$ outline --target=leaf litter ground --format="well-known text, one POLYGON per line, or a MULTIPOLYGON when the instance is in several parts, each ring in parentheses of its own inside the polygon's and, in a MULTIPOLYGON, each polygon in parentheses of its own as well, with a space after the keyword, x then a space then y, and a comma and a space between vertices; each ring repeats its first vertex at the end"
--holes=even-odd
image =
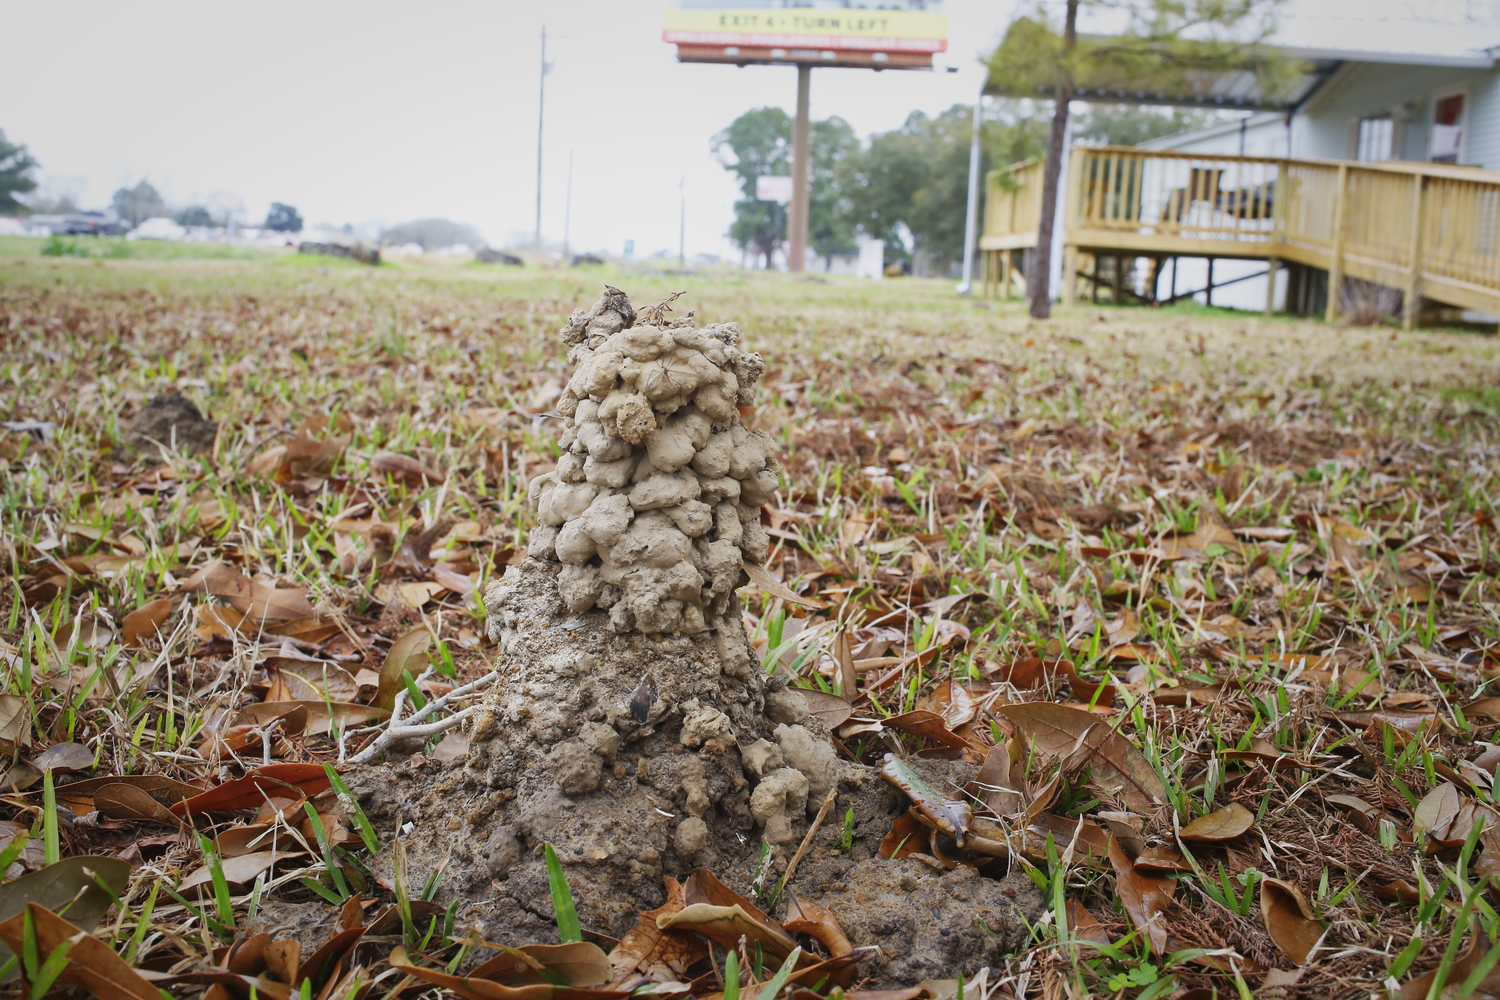
MULTIPOLYGON (((1030 944, 968 987, 991 996, 1421 996, 1499 991, 1495 876, 1500 874, 1500 817, 1494 801, 1500 670, 1495 513, 1500 357, 1495 341, 1462 334, 1348 330, 1194 310, 1079 310, 1033 325, 1011 308, 955 301, 941 285, 717 277, 292 266, 284 262, 5 260, 0 265, 6 407, 3 542, 12 573, 1 607, 4 866, 0 940, 19 954, 6 976, 97 991, 354 996, 445 987, 463 996, 548 996, 696 977, 698 993, 723 991, 724 949, 683 908, 737 906, 702 872, 612 952, 497 951, 444 920, 440 871, 379 883, 366 860, 398 831, 372 829, 336 775, 359 754, 461 761, 465 738, 442 722, 479 697, 490 659, 477 593, 525 551, 525 484, 556 461, 544 424, 564 381, 555 331, 607 278, 644 304, 685 288, 700 321, 738 321, 770 365, 755 422, 778 438, 787 471, 780 502, 763 516, 776 548, 748 594, 750 631, 766 667, 797 675, 812 708, 849 756, 876 766, 913 800, 883 850, 936 867, 1021 865, 1048 897, 1030 944), (151 400, 175 392, 219 426, 160 438, 151 400), (927 755, 983 765, 965 789, 930 787, 914 765, 927 755), (375 745, 395 712, 431 729, 375 745)), ((735 963, 759 981, 798 943, 797 970, 840 961, 838 913, 761 914, 765 895, 741 907, 735 937, 776 943, 735 963)), ((787 987, 828 991, 859 982, 843 974, 787 987)), ((951 995, 951 981, 905 995, 951 995)))

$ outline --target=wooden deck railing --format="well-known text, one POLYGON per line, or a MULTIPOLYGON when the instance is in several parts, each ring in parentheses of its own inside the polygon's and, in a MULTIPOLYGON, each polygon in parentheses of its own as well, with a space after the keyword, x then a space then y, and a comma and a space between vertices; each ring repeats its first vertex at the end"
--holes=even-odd
MULTIPOLYGON (((1292 261, 1328 270, 1332 289, 1349 276, 1400 289, 1411 303, 1421 298, 1500 314, 1500 172, 1409 162, 1365 163, 1206 155, 1122 147, 1075 147, 1070 154, 1064 241, 1070 253, 1228 257, 1292 261)), ((1004 251, 1033 247, 1040 204, 1041 161, 1028 161, 990 175, 981 250, 1004 251)), ((1337 313, 1338 296, 1330 294, 1330 318, 1337 313)))
POLYGON ((984 250, 1024 249, 1035 245, 1041 198, 1042 160, 1033 158, 988 174, 983 235, 979 246, 984 250))

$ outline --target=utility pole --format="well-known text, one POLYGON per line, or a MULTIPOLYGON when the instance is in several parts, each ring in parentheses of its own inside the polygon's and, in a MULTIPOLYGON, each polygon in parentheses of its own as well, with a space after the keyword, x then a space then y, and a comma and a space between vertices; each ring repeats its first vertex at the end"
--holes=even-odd
POLYGON ((544 24, 541 30, 541 47, 539 85, 539 99, 536 188, 535 223, 535 248, 540 251, 542 243, 541 221, 542 213, 543 145, 542 146, 545 103, 545 79, 549 68, 546 58, 546 29, 544 24))
POLYGON ((569 153, 567 183, 565 203, 565 222, 563 238, 563 252, 564 258, 570 258, 570 227, 571 205, 571 187, 573 171, 574 150, 570 148, 569 153))
POLYGON ((680 199, 679 255, 679 269, 685 269, 685 174, 680 177, 679 187, 680 199))
POLYGON ((793 133, 792 193, 788 216, 788 271, 795 273, 804 271, 809 222, 809 117, 811 64, 798 63, 798 81, 796 114, 793 133))
POLYGON ((962 295, 971 295, 972 283, 980 187, 981 141, 983 85, 973 107, 966 217, 962 280, 955 290, 962 295))

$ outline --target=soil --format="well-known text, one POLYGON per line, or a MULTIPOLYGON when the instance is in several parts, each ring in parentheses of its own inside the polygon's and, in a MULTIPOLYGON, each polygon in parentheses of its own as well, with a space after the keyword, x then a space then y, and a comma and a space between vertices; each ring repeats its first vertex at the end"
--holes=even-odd
POLYGON ((191 454, 208 454, 213 451, 218 429, 217 421, 207 420, 195 403, 178 393, 174 392, 153 397, 130 422, 124 441, 125 446, 150 461, 169 461, 169 452, 175 451, 191 454))
MULTIPOLYGON (((975 972, 1021 944, 1042 900, 1023 873, 993 879, 967 867, 949 871, 922 860, 881 861, 878 844, 909 803, 871 768, 841 760, 798 693, 750 665, 737 599, 715 629, 689 636, 616 634, 604 610, 574 616, 556 593, 555 566, 530 558, 487 595, 501 646, 499 687, 469 728, 469 757, 450 766, 416 755, 392 766, 360 768, 350 775, 353 790, 387 845, 398 830, 407 860, 407 882, 419 886, 441 867, 444 871, 438 902, 461 898, 458 927, 509 945, 557 941, 542 847, 550 842, 564 866, 584 929, 604 938, 618 938, 665 899, 663 878, 708 868, 730 887, 753 899, 757 884, 774 887, 832 786, 838 797, 787 888, 832 909, 855 945, 880 949, 860 966, 874 985, 893 986, 975 972), (850 811, 848 850, 840 849, 850 811)), ((929 779, 958 788, 973 768, 944 761, 920 762, 929 779)), ((377 873, 390 885, 394 859, 389 850, 377 861, 377 873)))

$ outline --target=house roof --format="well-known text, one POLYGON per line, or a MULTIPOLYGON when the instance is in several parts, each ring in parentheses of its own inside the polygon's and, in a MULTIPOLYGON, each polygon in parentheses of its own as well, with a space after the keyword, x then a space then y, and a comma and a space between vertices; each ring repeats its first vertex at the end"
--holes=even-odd
MULTIPOLYGON (((1305 61, 1307 69, 1274 98, 1261 93, 1252 60, 1242 69, 1200 75, 1170 94, 1109 84, 1082 87, 1075 97, 1086 101, 1159 104, 1251 110, 1285 110, 1298 108, 1341 68, 1350 62, 1488 69, 1500 67, 1500 0, 1476 7, 1470 0, 1296 0, 1280 13, 1270 47, 1305 61)), ((1101 40, 1120 28, 1101 23, 1097 34, 1080 36, 1101 40)))
POLYGON ((1500 54, 1500 26, 1479 21, 1455 22, 1451 21, 1385 17, 1347 17, 1314 13, 1288 17, 1279 24, 1274 41, 1286 52, 1306 58, 1393 64, 1493 68, 1500 54))

